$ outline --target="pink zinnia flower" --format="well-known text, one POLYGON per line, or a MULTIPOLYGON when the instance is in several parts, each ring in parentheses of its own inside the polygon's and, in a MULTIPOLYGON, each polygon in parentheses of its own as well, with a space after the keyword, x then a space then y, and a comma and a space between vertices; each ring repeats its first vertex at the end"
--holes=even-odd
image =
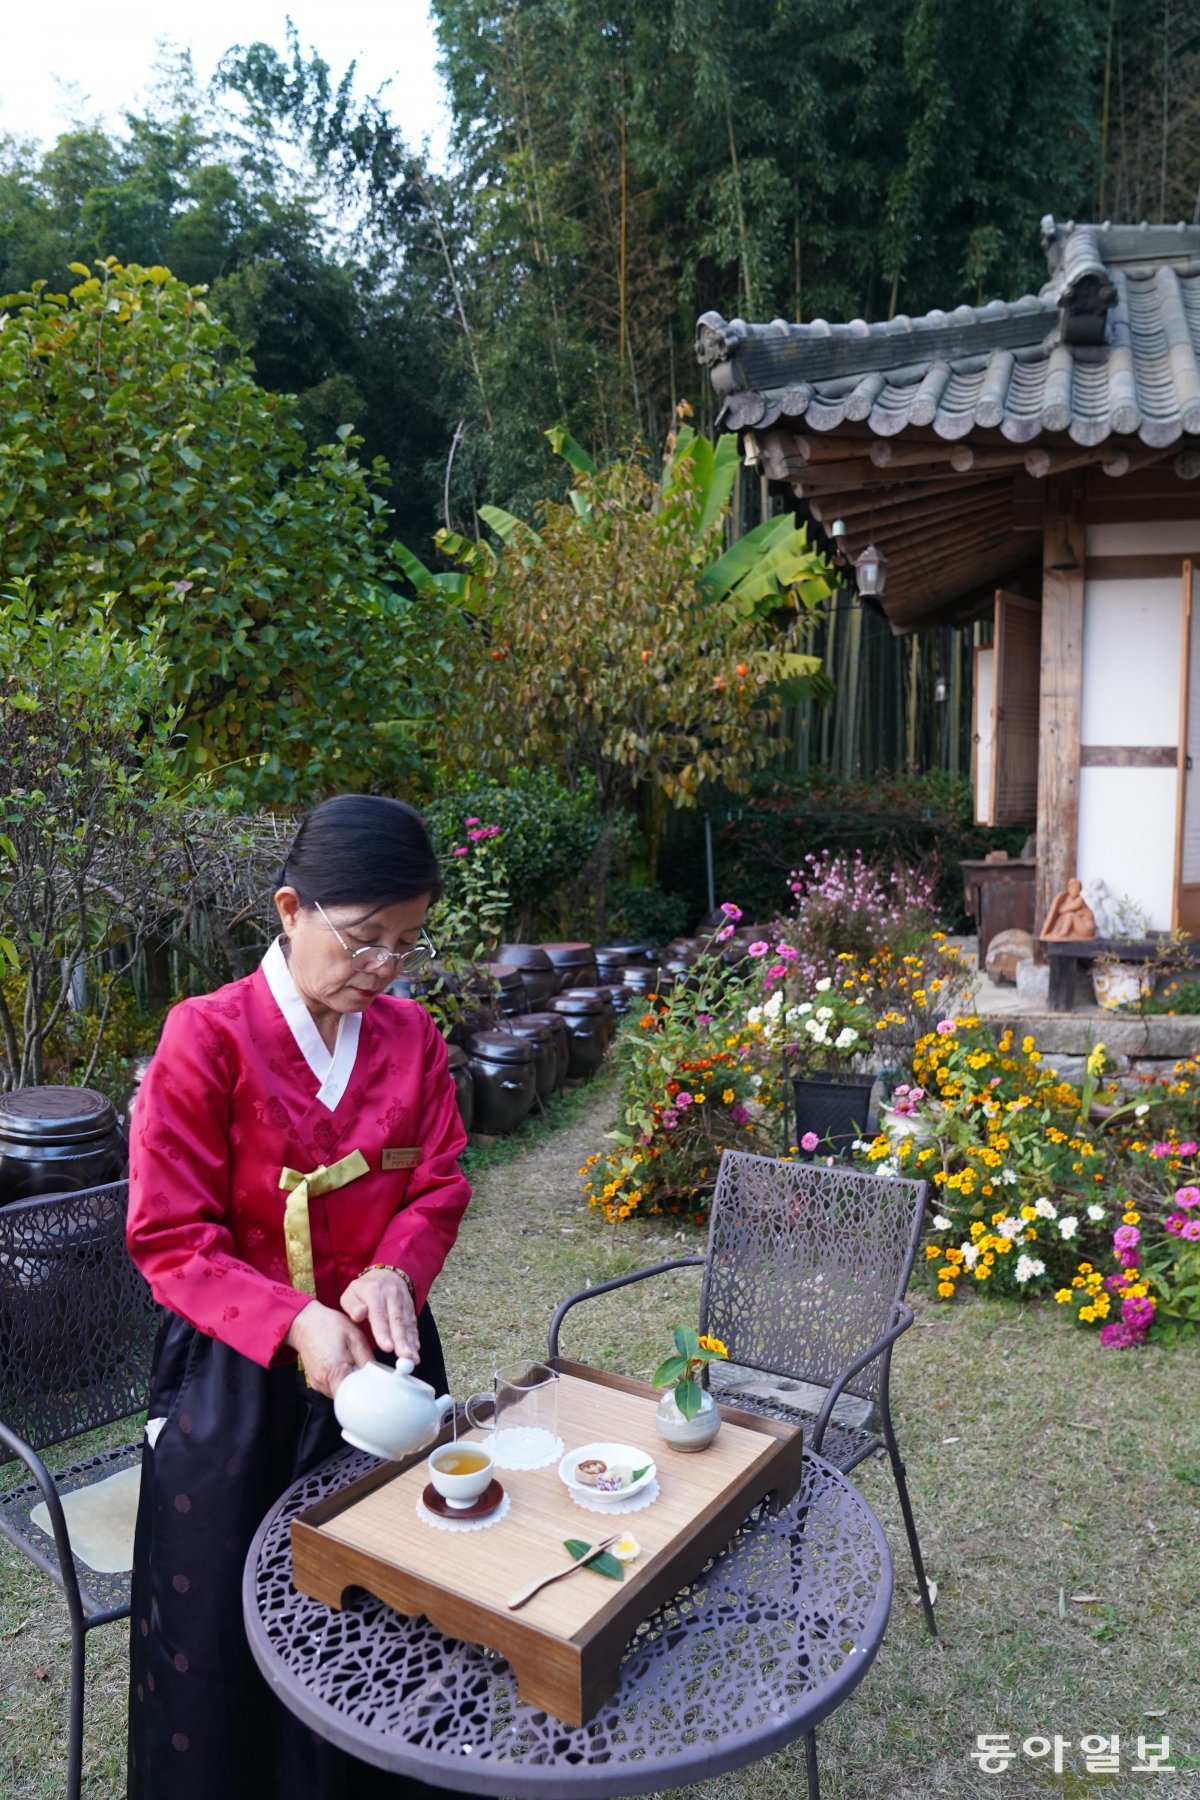
POLYGON ((914 1101, 919 1101, 925 1097, 926 1092, 922 1087, 918 1086, 911 1089, 910 1098, 914 1101))
POLYGON ((697 1015, 697 1024, 706 1028, 712 1025, 714 1021, 713 1015, 706 1012, 702 1012, 697 1015))
POLYGON ((1114 1248, 1119 1252, 1125 1252, 1133 1249, 1140 1241, 1141 1234, 1137 1226, 1123 1225, 1115 1231, 1113 1239, 1114 1248))
POLYGON ((1165 1222, 1166 1231, 1174 1235, 1180 1235, 1187 1220, 1182 1213, 1176 1213, 1169 1216, 1165 1222))
POLYGON ((785 943, 781 943, 776 946, 776 954, 782 959, 786 961, 792 961, 796 959, 798 955, 798 951, 790 945, 785 943))
POLYGON ((672 1130, 678 1125, 678 1113, 672 1109, 665 1109, 660 1117, 660 1122, 663 1128, 667 1130, 672 1130))
POLYGON ((685 1110, 693 1104, 693 1096, 688 1092, 679 1092, 675 1098, 675 1105, 678 1110, 685 1110))
POLYGON ((786 966, 781 962, 772 966, 767 973, 767 979, 773 982, 783 978, 786 973, 786 966))
POLYGON ((1154 1304, 1148 1297, 1130 1296, 1123 1301, 1121 1315, 1123 1323, 1135 1332, 1144 1333, 1153 1321, 1154 1313, 1154 1304))
POLYGON ((455 847, 452 854, 456 857, 460 857, 468 854, 467 846, 455 847))
POLYGON ((1187 1185, 1177 1189, 1175 1195, 1175 1201, 1178 1206, 1186 1210, 1200 1205, 1200 1187, 1193 1185, 1187 1185))
POLYGON ((1152 1158, 1161 1159, 1168 1157, 1174 1152, 1174 1147, 1168 1141, 1159 1141, 1152 1144, 1149 1154, 1152 1158))
POLYGON ((476 815, 465 819, 464 823, 467 827, 478 826, 480 822, 479 818, 476 815))
POLYGON ((1190 1157, 1196 1155, 1197 1151, 1200 1147, 1194 1139, 1178 1143, 1177 1152, 1181 1157, 1190 1157))
POLYGON ((1184 1239, 1194 1242, 1200 1240, 1200 1218, 1193 1218, 1186 1221, 1182 1227, 1180 1234, 1184 1239))
POLYGON ((742 910, 734 904, 726 902, 721 904, 720 911, 730 920, 736 922, 741 920, 743 916, 742 910))
POLYGON ((1121 1321, 1113 1320, 1101 1327, 1100 1339, 1102 1346, 1120 1349, 1132 1347, 1141 1340, 1121 1321))
POLYGON ((726 941, 733 935, 734 927, 731 925, 726 925, 717 931, 716 936, 716 942, 722 942, 726 941))
POLYGON ((818 1148, 820 1139, 815 1132, 809 1131, 804 1134, 799 1142, 802 1150, 807 1153, 812 1153, 818 1148))
POLYGON ((761 957, 767 954, 769 946, 765 940, 758 940, 748 945, 748 953, 752 956, 761 957))
POLYGON ((936 1030, 939 1035, 949 1035, 954 1033, 956 1029, 955 1022, 950 1020, 943 1020, 938 1022, 936 1030))
POLYGON ((749 1120, 749 1114, 746 1108, 739 1103, 734 1105, 730 1109, 729 1115, 731 1122, 737 1125, 743 1125, 749 1120))

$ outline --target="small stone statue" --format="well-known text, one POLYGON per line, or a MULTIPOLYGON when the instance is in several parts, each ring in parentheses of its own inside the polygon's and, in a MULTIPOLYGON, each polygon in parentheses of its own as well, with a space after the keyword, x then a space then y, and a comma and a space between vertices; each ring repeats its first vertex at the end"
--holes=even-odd
POLYGON ((1072 877, 1063 891, 1054 898, 1040 934, 1041 939, 1056 941, 1088 940, 1096 938, 1096 921, 1090 908, 1082 896, 1082 885, 1078 878, 1072 877))
POLYGON ((1096 936, 1107 939, 1114 936, 1112 907, 1114 899, 1104 880, 1097 877, 1085 883, 1083 887, 1083 897, 1091 911, 1095 922, 1096 936))

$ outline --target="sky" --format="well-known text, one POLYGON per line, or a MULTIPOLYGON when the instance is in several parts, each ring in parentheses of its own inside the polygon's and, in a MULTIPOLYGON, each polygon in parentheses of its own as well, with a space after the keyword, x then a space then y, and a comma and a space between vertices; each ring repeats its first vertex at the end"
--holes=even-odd
POLYGON ((285 20, 291 16, 306 49, 317 49, 339 80, 349 62, 358 61, 357 87, 364 95, 390 80, 388 108, 414 148, 428 137, 435 162, 443 160, 448 136, 448 116, 436 67, 436 44, 425 0, 206 0, 188 7, 164 5, 161 0, 53 0, 45 14, 40 6, 0 0, 0 133, 48 142, 77 120, 97 118, 119 127, 122 110, 136 105, 150 83, 159 40, 191 50, 197 75, 205 82, 220 56, 233 45, 261 40, 285 49, 285 20))

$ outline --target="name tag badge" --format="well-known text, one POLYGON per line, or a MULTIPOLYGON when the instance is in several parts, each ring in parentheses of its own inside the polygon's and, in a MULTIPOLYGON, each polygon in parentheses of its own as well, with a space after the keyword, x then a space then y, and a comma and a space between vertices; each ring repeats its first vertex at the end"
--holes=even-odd
POLYGON ((384 1172, 402 1171, 414 1168, 420 1163, 423 1154, 421 1145, 411 1147, 385 1147, 382 1152, 381 1167, 384 1172))

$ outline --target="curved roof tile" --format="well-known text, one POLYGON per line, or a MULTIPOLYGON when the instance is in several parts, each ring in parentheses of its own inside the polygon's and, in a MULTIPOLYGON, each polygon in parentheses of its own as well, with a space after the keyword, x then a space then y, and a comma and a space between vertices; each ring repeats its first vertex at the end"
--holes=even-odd
POLYGON ((751 324, 706 313, 697 326, 697 352, 725 403, 721 421, 733 428, 768 425, 783 416, 804 418, 813 430, 833 430, 845 420, 866 421, 872 433, 891 438, 910 425, 929 427, 947 441, 964 437, 976 427, 996 428, 1017 444, 1064 432, 1082 446, 1096 446, 1112 434, 1137 435, 1150 447, 1166 447, 1185 433, 1200 433, 1200 226, 1057 225, 1043 221, 1051 277, 1041 294, 872 323, 866 321, 751 324))

